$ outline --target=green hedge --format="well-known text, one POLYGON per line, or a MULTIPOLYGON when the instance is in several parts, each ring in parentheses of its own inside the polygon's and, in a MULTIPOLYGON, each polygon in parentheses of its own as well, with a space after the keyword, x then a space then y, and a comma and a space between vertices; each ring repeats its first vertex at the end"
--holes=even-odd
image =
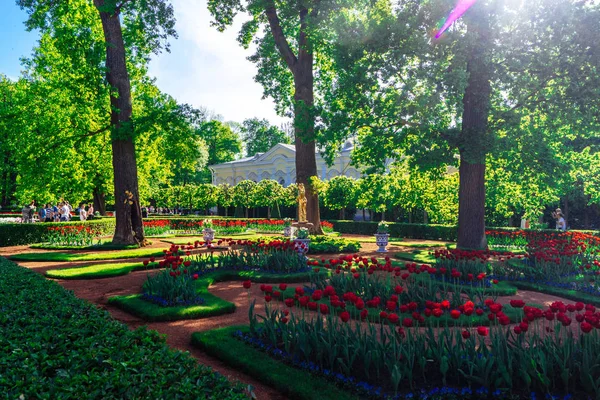
MULTIPOLYGON (((389 223, 390 237, 421 239, 451 241, 456 241, 457 233, 457 227, 450 225, 416 224, 396 223, 389 223)), ((333 220, 328 222, 333 223, 335 231, 342 233, 360 234, 367 235, 373 235, 377 229, 378 222, 348 221, 333 220)))
POLYGON ((67 399, 95 398, 110 399, 138 398, 167 399, 247 399, 240 386, 234 386, 222 376, 199 364, 188 354, 170 349, 165 343, 164 336, 144 328, 130 331, 127 326, 111 318, 109 313, 79 299, 56 283, 46 280, 43 276, 0 258, 0 369, 0 397, 10 399, 26 398, 67 399))
POLYGON ((104 234, 113 234, 115 226, 115 218, 104 218, 106 219, 86 221, 84 222, 79 221, 55 223, 40 223, 24 224, 20 223, 14 224, 0 224, 0 247, 22 245, 37 243, 43 242, 49 227, 72 226, 77 226, 82 224, 91 226, 104 234))
MULTIPOLYGON (((390 237, 420 239, 436 240, 451 241, 455 242, 457 239, 457 234, 458 230, 456 225, 415 224, 389 222, 390 233, 390 237)), ((377 228, 378 222, 332 220, 330 221, 334 226, 334 230, 340 233, 372 235, 376 232, 377 228)), ((501 227, 487 227, 486 230, 494 230, 507 232, 520 230, 519 228, 501 227)), ((558 232, 552 229, 540 230, 531 229, 527 231, 555 234, 558 232)), ((600 232, 596 231, 582 230, 577 230, 580 232, 600 236, 600 232)))

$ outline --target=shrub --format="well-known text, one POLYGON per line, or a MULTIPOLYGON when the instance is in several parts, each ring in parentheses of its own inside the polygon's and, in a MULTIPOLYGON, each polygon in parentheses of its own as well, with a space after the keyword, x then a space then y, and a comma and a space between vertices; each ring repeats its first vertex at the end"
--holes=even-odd
POLYGON ((50 223, 16 224, 0 224, 0 247, 9 246, 24 245, 43 242, 49 231, 49 228, 73 226, 88 226, 93 229, 98 231, 102 234, 113 234, 115 226, 115 218, 103 218, 105 219, 81 222, 81 221, 72 222, 50 223))
POLYGON ((354 253, 360 250, 361 246, 359 242, 341 238, 335 238, 325 235, 316 235, 310 236, 311 242, 309 248, 309 254, 339 253, 354 253))
POLYGON ((111 399, 134 398, 192 398, 247 399, 240 386, 234 386, 223 377, 214 373, 187 354, 170 349, 165 343, 164 336, 144 328, 132 331, 111 317, 109 313, 79 299, 56 283, 47 280, 40 275, 0 258, 0 349, 0 391, 5 398, 40 398, 73 399, 81 397, 111 399))

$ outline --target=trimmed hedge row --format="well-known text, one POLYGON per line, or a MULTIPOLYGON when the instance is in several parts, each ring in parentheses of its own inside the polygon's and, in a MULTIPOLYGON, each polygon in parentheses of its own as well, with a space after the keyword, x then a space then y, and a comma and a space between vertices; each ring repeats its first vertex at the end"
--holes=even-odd
MULTIPOLYGON (((458 229, 456 225, 415 224, 389 222, 390 237, 451 241, 456 242, 458 229)), ((341 233, 354 234, 373 235, 377 229, 378 222, 355 221, 329 220, 334 226, 334 231, 341 233)), ((505 232, 511 232, 521 230, 520 228, 502 227, 488 227, 487 230, 493 230, 505 232)), ((540 230, 531 229, 526 231, 538 232, 551 234, 555 234, 558 232, 552 229, 540 230)), ((600 232, 587 230, 579 230, 575 232, 587 233, 596 236, 600 236, 600 232)))
MULTIPOLYGON (((391 237, 433 240, 456 241, 457 233, 457 227, 452 225, 417 224, 399 223, 395 223, 389 222, 389 232, 391 237)), ((341 233, 355 234, 372 235, 377 231, 378 222, 352 221, 331 220, 330 222, 334 225, 334 231, 341 233)))
POLYGON ((113 234, 116 222, 114 218, 104 218, 99 220, 94 220, 82 222, 80 221, 53 223, 38 223, 26 224, 18 223, 0 224, 0 247, 22 245, 43 242, 45 237, 48 232, 48 228, 53 227, 88 225, 104 234, 113 234))
POLYGON ((165 343, 164 336, 144 328, 131 331, 123 324, 112 319, 107 312, 77 298, 71 293, 40 275, 0 258, 0 380, 0 393, 7 398, 53 398, 68 399, 93 398, 112 399, 135 398, 196 399, 247 399, 241 386, 234 386, 223 377, 200 365, 188 354, 170 349, 165 343))

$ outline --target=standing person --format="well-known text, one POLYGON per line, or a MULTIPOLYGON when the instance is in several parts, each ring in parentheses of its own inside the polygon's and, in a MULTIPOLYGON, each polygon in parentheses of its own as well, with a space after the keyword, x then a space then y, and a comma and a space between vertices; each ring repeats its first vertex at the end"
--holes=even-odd
POLYGON ((85 209, 86 207, 84 203, 80 203, 79 208, 79 215, 80 221, 86 221, 87 217, 87 213, 85 209))
POLYGON ((70 219, 70 210, 66 203, 64 202, 62 203, 61 204, 60 211, 61 215, 60 220, 62 222, 68 222, 70 219))
POLYGON ((54 220, 54 212, 53 207, 51 203, 47 203, 49 204, 46 204, 46 217, 44 221, 45 222, 53 222, 54 220))
POLYGON ((87 219, 93 219, 95 217, 93 204, 91 203, 90 203, 88 208, 86 209, 87 213, 87 219))
POLYGON ((60 220, 60 211, 59 207, 60 203, 56 203, 58 204, 52 206, 53 210, 53 216, 54 222, 59 222, 60 220))
POLYGON ((22 222, 25 223, 32 223, 33 221, 33 213, 32 208, 34 203, 32 201, 32 203, 24 205, 22 209, 22 222))
POLYGON ((40 222, 45 222, 47 217, 47 211, 45 206, 43 205, 41 206, 38 212, 38 217, 40 222))
POLYGON ((556 221, 556 229, 563 232, 566 231, 566 222, 563 214, 560 208, 557 208, 552 214, 553 217, 556 221))

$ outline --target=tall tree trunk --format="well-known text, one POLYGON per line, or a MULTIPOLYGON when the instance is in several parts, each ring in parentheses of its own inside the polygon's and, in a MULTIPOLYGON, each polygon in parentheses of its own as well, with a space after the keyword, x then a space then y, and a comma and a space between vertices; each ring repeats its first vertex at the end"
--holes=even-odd
POLYGON ((306 208, 307 212, 307 221, 313 224, 311 234, 323 234, 320 222, 320 214, 318 194, 311 185, 309 180, 311 176, 317 176, 316 149, 314 138, 314 117, 312 113, 312 109, 314 101, 313 94, 313 74, 312 65, 313 59, 312 54, 306 54, 300 73, 295 74, 295 133, 296 137, 295 141, 296 157, 296 179, 297 183, 303 183, 306 189, 307 204, 306 208))
POLYGON ((309 183, 309 178, 317 175, 315 139, 314 134, 314 115, 313 110, 314 100, 313 47, 309 39, 308 30, 308 19, 317 15, 319 6, 315 6, 311 13, 299 2, 299 14, 300 30, 297 41, 298 45, 297 57, 293 52, 282 28, 277 13, 274 0, 266 0, 265 5, 265 14, 269 22, 272 35, 278 50, 294 77, 295 92, 294 97, 294 123, 296 158, 296 182, 304 184, 306 191, 307 202, 306 209, 308 222, 313 223, 312 234, 323 234, 320 222, 320 215, 318 195, 309 183))
POLYGON ((102 216, 106 215, 106 211, 105 194, 100 192, 100 188, 94 188, 93 191, 93 195, 94 209, 99 212, 102 216))
POLYGON ((426 210, 423 210, 423 222, 424 224, 428 224, 429 223, 428 220, 428 214, 426 210))
POLYGON ((112 140, 116 225, 113 243, 118 244, 144 244, 144 234, 139 197, 137 169, 133 127, 131 119, 132 113, 132 105, 130 83, 126 65, 125 51, 121 25, 118 12, 111 13, 105 10, 105 0, 94 0, 94 4, 99 11, 106 44, 106 56, 107 81, 112 88, 111 95, 111 108, 112 140))
POLYGON ((489 50, 491 46, 489 35, 489 21, 482 4, 477 4, 471 11, 479 10, 484 12, 472 12, 468 21, 468 29, 473 31, 475 36, 472 41, 473 47, 467 61, 468 82, 463 98, 464 109, 461 130, 458 143, 460 154, 460 161, 459 174, 460 180, 459 195, 458 235, 457 248, 480 249, 488 248, 485 233, 485 159, 489 144, 488 124, 491 90, 490 80, 491 70, 489 63, 489 50))

